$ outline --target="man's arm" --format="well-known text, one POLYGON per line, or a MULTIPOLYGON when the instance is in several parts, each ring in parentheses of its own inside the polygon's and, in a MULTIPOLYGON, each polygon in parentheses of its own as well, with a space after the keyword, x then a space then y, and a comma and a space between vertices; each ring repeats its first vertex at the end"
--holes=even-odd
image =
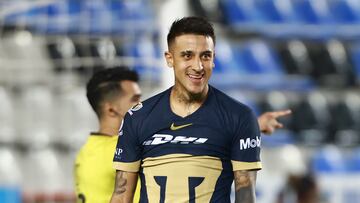
POLYGON ((284 127, 283 126, 277 119, 280 117, 288 115, 291 113, 291 110, 287 109, 289 110, 280 111, 268 112, 261 114, 258 118, 259 127, 261 132, 265 134, 272 134, 276 129, 284 127))
POLYGON ((256 201, 255 188, 257 171, 248 171, 242 170, 240 171, 234 171, 235 192, 235 203, 255 203, 256 201))
POLYGON ((133 198, 135 191, 138 178, 138 173, 128 172, 116 170, 115 185, 114 190, 113 192, 110 203, 131 203, 133 202, 133 198))

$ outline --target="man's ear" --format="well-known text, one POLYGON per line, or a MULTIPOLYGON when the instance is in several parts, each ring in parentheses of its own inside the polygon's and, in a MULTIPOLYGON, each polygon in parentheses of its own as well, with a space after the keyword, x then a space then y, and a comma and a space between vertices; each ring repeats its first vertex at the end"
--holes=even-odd
POLYGON ((215 57, 216 55, 214 50, 213 59, 213 63, 212 64, 214 69, 215 67, 215 62, 214 64, 215 60, 215 57))
POLYGON ((111 103, 112 102, 105 102, 103 105, 103 111, 105 112, 102 112, 106 115, 107 115, 111 117, 115 117, 119 115, 119 113, 116 109, 111 103))
POLYGON ((168 51, 165 51, 164 55, 167 63, 167 66, 171 68, 172 66, 173 68, 173 58, 172 54, 168 51))

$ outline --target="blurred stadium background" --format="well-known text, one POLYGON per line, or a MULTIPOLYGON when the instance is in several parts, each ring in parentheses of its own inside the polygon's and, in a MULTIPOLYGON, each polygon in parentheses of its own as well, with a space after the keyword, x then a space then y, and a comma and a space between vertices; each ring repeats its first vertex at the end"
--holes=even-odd
MULTIPOLYGON (((127 65, 137 70, 141 75, 144 98, 168 87, 173 81, 171 72, 165 65, 162 55, 165 44, 165 36, 172 20, 187 15, 199 15, 207 17, 214 23, 217 33, 216 65, 211 84, 225 91, 237 99, 251 106, 257 114, 265 111, 291 108, 294 114, 280 120, 286 125, 285 129, 277 131, 272 137, 262 137, 262 157, 264 168, 258 175, 257 194, 259 203, 273 203, 286 183, 288 176, 309 173, 314 174, 320 190, 321 202, 340 203, 360 203, 360 10, 360 1, 354 0, 148 0, 1 0, 0 5, 0 203, 35 202, 74 202, 72 173, 74 156, 90 131, 97 129, 96 118, 86 100, 84 85, 94 71, 117 65, 127 65)), ((290 190, 286 202, 295 202, 290 190)))

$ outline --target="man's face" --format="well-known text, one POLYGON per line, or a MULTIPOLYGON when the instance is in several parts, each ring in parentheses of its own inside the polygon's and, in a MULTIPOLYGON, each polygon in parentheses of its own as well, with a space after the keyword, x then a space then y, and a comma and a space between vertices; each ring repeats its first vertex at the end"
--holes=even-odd
POLYGON ((212 73, 212 70, 214 66, 213 59, 214 61, 214 43, 211 37, 207 36, 192 34, 186 34, 176 37, 175 39, 169 47, 169 52, 165 52, 165 56, 169 67, 174 67, 175 82, 175 86, 179 89, 186 92, 186 93, 195 95, 200 94, 207 90, 208 81, 212 73))
POLYGON ((122 94, 113 101, 113 105, 114 105, 118 114, 122 117, 124 117, 127 111, 136 104, 140 102, 141 92, 139 85, 136 82, 128 80, 125 80, 120 83, 122 91, 122 94))

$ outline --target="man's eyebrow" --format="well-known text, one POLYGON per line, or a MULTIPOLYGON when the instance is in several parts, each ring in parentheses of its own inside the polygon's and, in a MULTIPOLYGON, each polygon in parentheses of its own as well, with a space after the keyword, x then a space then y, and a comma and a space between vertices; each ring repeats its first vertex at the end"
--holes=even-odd
POLYGON ((184 50, 186 51, 181 51, 180 54, 182 55, 189 54, 193 54, 193 51, 189 50, 184 50))
POLYGON ((202 55, 205 54, 212 54, 214 52, 210 50, 207 50, 201 53, 202 55))

